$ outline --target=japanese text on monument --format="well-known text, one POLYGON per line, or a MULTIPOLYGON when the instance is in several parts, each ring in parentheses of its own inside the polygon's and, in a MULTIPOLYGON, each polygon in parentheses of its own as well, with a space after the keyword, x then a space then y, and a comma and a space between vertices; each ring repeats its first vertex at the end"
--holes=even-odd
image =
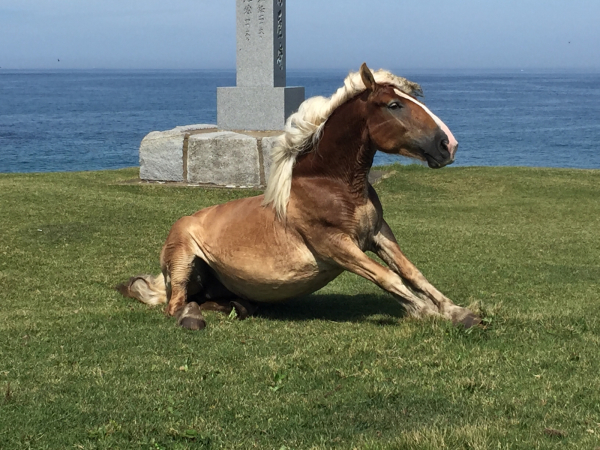
MULTIPOLYGON (((246 42, 252 43, 256 37, 260 40, 264 39, 266 35, 267 19, 267 11, 266 0, 242 0, 243 6, 243 14, 244 38, 246 42)), ((275 53, 275 62, 280 71, 284 71, 284 23, 283 0, 276 0, 273 5, 276 11, 275 17, 276 21, 274 25, 275 53)))

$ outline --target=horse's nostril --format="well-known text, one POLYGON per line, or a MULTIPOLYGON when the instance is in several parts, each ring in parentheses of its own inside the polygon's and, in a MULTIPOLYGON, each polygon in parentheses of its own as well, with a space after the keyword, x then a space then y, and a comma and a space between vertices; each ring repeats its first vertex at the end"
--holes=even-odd
POLYGON ((446 151, 449 151, 449 141, 445 139, 443 139, 440 143, 441 148, 446 151))

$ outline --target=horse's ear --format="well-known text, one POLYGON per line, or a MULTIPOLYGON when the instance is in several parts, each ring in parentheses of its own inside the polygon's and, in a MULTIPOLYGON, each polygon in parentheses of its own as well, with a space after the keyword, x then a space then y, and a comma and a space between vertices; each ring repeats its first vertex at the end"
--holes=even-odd
POLYGON ((371 71, 366 64, 367 63, 363 63, 360 68, 360 74, 367 91, 373 91, 375 88, 376 84, 375 80, 371 71))

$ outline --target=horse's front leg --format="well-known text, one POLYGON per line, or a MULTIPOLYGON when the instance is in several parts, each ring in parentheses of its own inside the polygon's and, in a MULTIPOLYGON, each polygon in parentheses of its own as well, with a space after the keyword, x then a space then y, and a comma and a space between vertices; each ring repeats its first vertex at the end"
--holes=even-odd
POLYGON ((400 276, 388 268, 368 257, 348 235, 329 236, 324 246, 319 249, 319 253, 331 259, 341 267, 374 283, 394 296, 404 307, 407 313, 413 317, 420 318, 431 315, 437 316, 441 315, 437 306, 428 298, 415 295, 403 282, 400 276))
POLYGON ((456 305, 432 285, 422 274, 411 261, 409 261, 403 253, 398 245, 394 235, 387 223, 384 220, 382 227, 379 233, 373 238, 373 251, 396 273, 405 280, 412 289, 414 289, 421 298, 428 298, 437 306, 441 314, 451 320, 456 324, 461 323, 467 328, 480 323, 481 319, 467 309, 456 305))

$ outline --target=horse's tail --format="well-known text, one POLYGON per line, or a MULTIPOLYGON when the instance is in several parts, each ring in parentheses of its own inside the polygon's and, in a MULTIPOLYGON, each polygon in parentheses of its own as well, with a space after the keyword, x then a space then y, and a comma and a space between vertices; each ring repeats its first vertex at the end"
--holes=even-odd
POLYGON ((143 303, 150 305, 156 305, 166 303, 167 301, 166 287, 163 275, 161 274, 156 276, 148 275, 140 275, 132 277, 126 282, 116 286, 115 289, 125 297, 136 299, 143 303))

